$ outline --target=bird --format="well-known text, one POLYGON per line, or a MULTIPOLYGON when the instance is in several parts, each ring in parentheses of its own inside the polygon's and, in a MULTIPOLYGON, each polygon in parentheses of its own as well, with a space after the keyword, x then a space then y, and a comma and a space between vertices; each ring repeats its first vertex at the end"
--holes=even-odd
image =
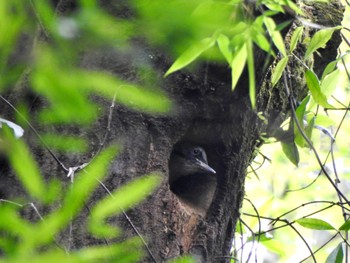
POLYGON ((216 188, 217 183, 216 176, 216 172, 208 163, 206 152, 201 146, 187 143, 176 144, 169 159, 169 180, 170 190, 183 202, 192 208, 198 213, 203 214, 207 211, 212 201, 216 188))

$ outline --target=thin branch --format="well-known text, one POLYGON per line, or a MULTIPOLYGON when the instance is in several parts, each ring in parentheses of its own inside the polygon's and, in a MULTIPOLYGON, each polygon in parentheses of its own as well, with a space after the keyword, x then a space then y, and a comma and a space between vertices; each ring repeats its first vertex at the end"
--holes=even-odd
POLYGON ((328 180, 339 195, 350 205, 350 203, 343 193, 341 192, 333 181, 328 173, 322 164, 322 163, 315 148, 310 140, 304 132, 302 128, 296 115, 295 108, 290 91, 288 87, 288 83, 286 74, 287 73, 283 72, 284 85, 285 87, 286 93, 289 99, 290 104, 293 117, 300 133, 314 153, 314 154, 319 164, 321 169, 325 175, 328 180))

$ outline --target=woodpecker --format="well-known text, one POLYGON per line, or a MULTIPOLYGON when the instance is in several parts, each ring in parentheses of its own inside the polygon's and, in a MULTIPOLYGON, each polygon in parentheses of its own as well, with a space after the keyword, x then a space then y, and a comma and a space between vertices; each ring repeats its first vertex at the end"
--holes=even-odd
POLYGON ((216 171, 211 167, 208 164, 206 153, 202 147, 198 146, 194 146, 183 144, 184 145, 179 145, 175 147, 172 153, 170 160, 169 168, 171 172, 173 172, 169 179, 170 183, 175 181, 182 177, 188 176, 196 174, 216 174, 216 171))
POLYGON ((208 209, 213 199, 215 192, 217 183, 216 176, 216 171, 208 165, 207 156, 205 151, 201 146, 186 144, 180 144, 175 146, 170 158, 169 165, 169 183, 171 191, 184 203, 188 205, 198 213, 204 215, 208 209))

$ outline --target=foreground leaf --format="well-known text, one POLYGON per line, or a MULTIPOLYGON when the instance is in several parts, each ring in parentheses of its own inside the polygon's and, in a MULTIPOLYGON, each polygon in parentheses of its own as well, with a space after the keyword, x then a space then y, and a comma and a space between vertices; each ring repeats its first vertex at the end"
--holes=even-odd
POLYGON ((329 255, 326 260, 326 263, 342 263, 343 261, 343 252, 342 243, 339 243, 338 245, 329 255))
POLYGON ((273 70, 271 78, 271 83, 272 87, 274 87, 280 79, 285 68, 288 62, 288 57, 284 57, 278 62, 276 66, 273 70))
POLYGON ((183 68, 192 62, 198 57, 205 51, 210 48, 215 44, 216 39, 214 38, 206 38, 198 42, 195 43, 185 51, 174 63, 168 70, 165 74, 165 77, 169 75, 174 72, 183 68))
POLYGON ((111 215, 115 215, 135 205, 142 200, 153 191, 160 181, 160 176, 153 174, 146 176, 142 177, 135 180, 118 189, 110 195, 101 201, 95 206, 91 212, 91 216, 89 222, 89 227, 91 231, 97 236, 111 237, 116 235, 117 233, 116 229, 104 224, 104 220, 111 215))

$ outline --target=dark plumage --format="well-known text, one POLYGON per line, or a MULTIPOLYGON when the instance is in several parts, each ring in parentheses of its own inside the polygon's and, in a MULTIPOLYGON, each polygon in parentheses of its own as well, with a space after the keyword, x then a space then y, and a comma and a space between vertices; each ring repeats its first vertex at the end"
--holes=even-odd
POLYGON ((195 209, 202 214, 206 212, 210 205, 214 195, 216 187, 216 171, 208 165, 207 156, 205 151, 202 147, 186 144, 176 145, 170 157, 169 168, 170 175, 169 177, 170 189, 185 203, 195 209))

